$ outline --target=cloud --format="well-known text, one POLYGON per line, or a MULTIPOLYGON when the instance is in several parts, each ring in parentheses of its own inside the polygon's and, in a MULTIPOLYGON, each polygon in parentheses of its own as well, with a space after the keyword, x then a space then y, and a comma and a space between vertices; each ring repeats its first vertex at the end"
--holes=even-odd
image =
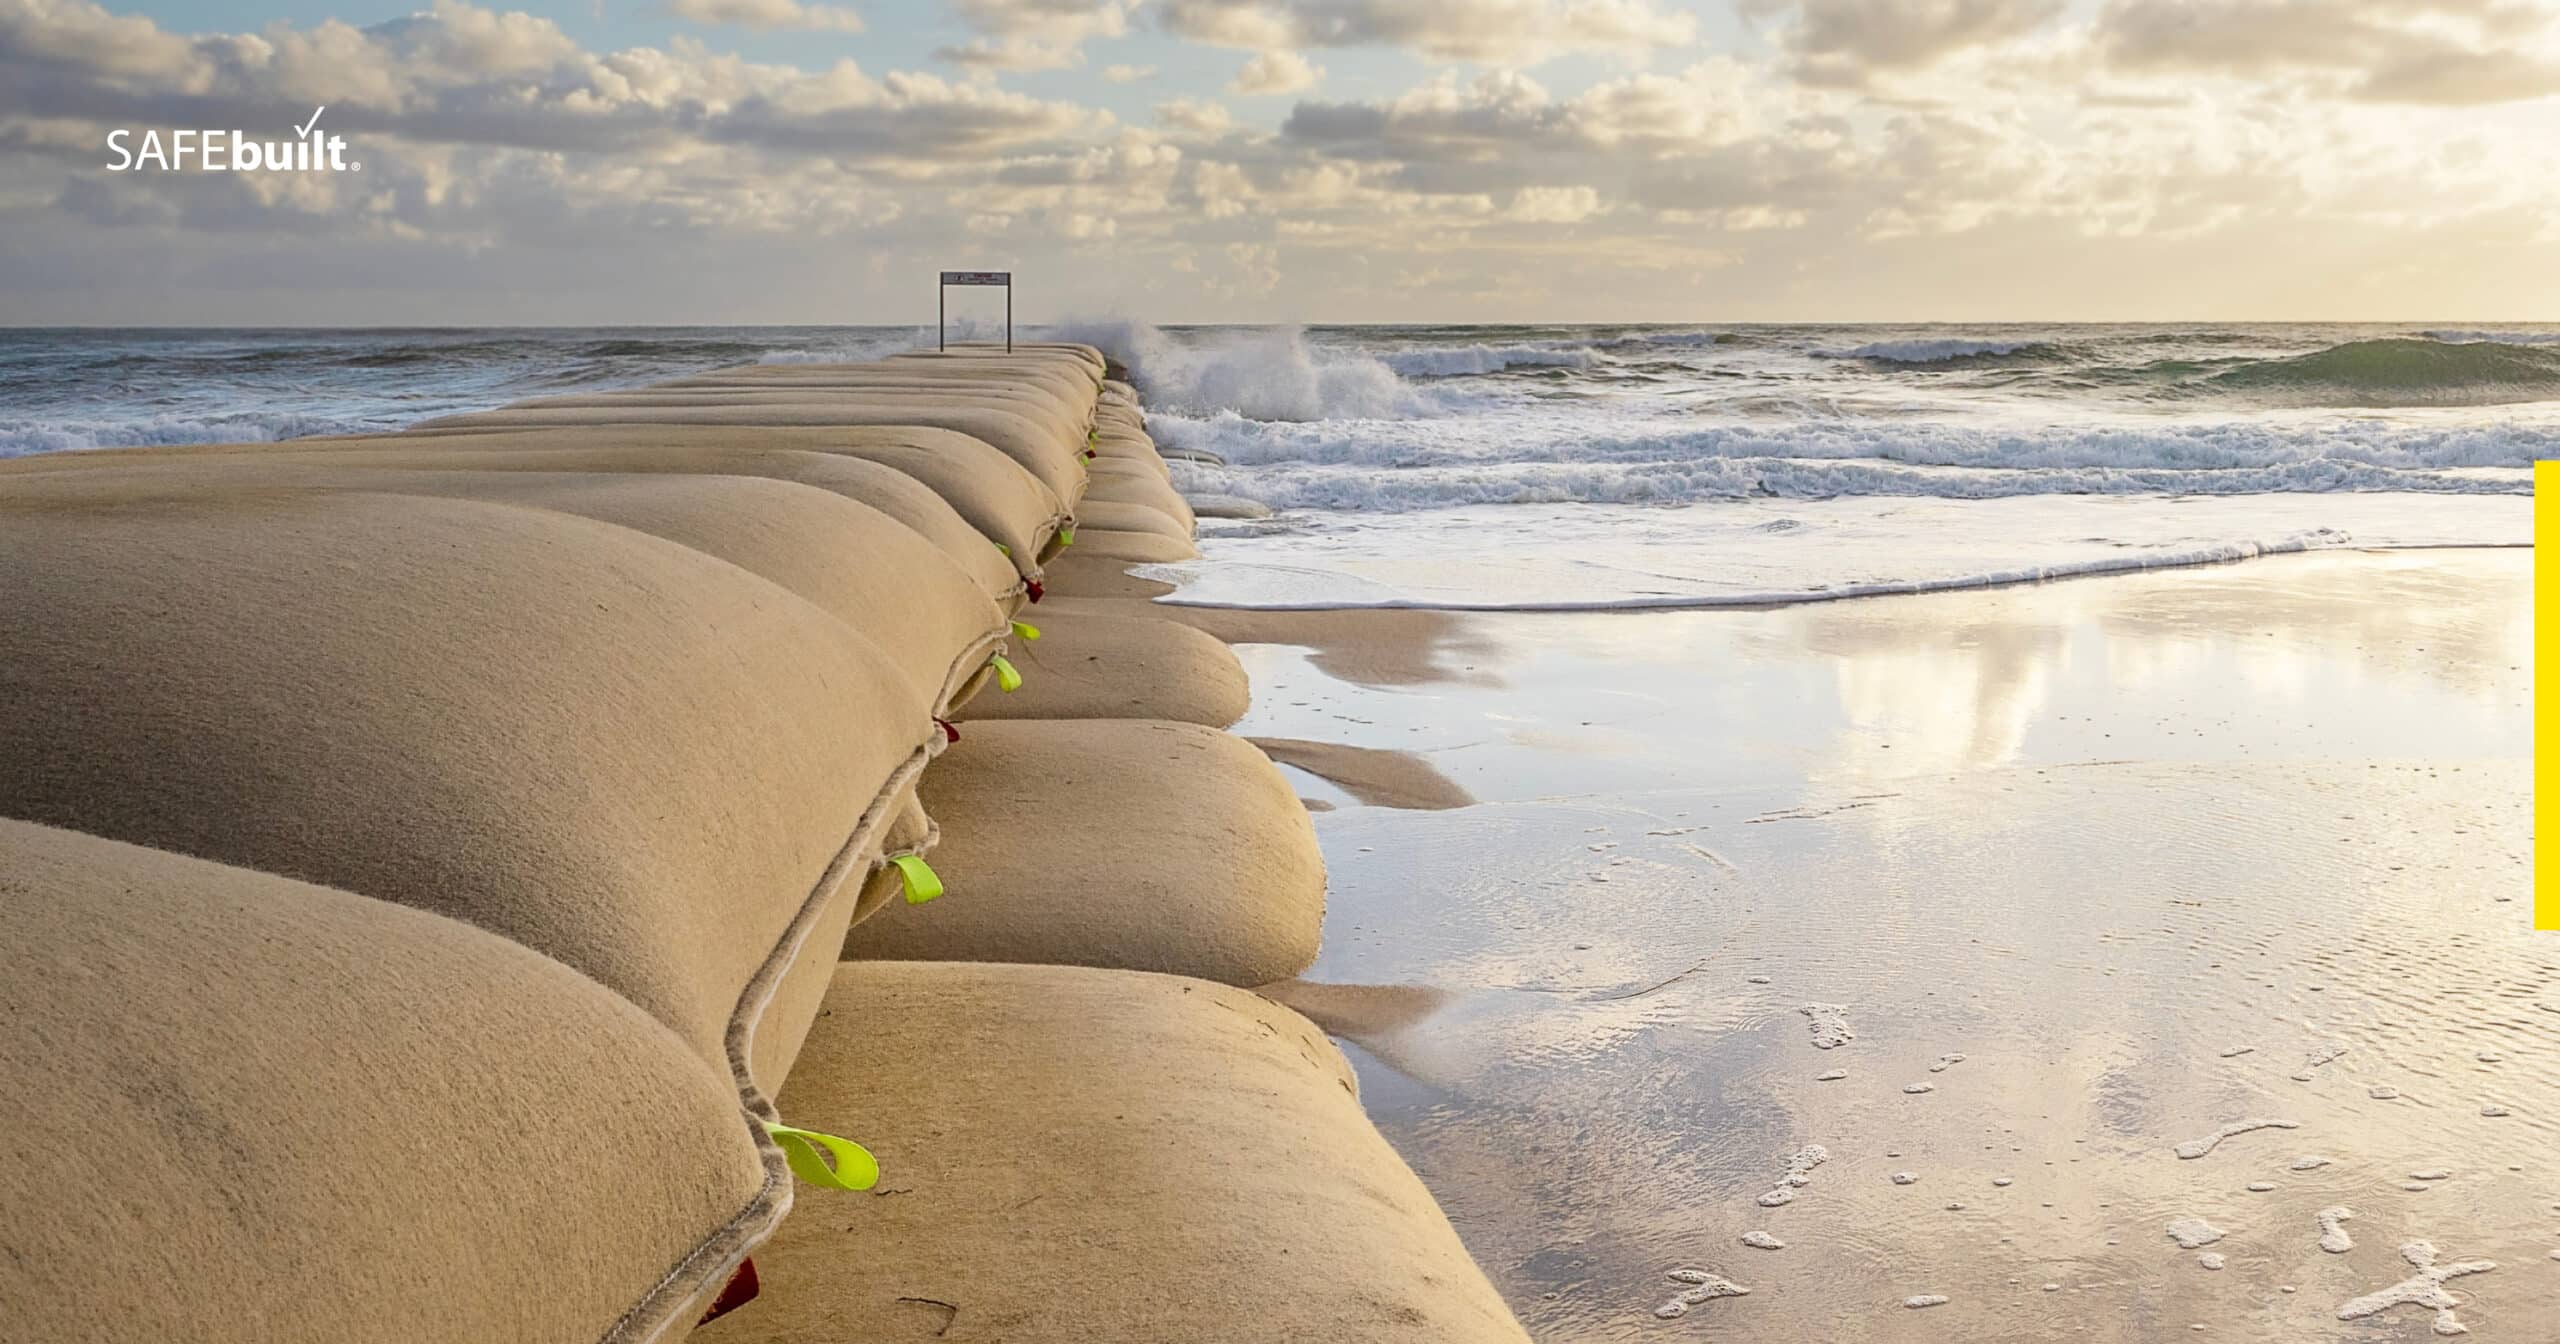
POLYGON ((1023 71, 1067 68, 1082 62, 1081 45, 1089 40, 1122 36, 1126 32, 1131 6, 1128 0, 955 0, 954 7, 960 18, 979 35, 964 45, 937 49, 936 58, 988 69, 1023 71))
POLYGON ((1850 86, 1862 84, 1872 73, 1911 70, 1929 66, 1958 52, 2020 38, 2044 28, 2063 12, 2063 0, 1746 0, 1745 12, 1780 19, 1786 28, 1785 46, 1799 61, 1799 75, 1811 82, 1850 86))
POLYGON ((1112 64, 1103 69, 1102 77, 1107 83, 1126 84, 1152 79, 1157 73, 1157 67, 1125 64, 1112 64))
POLYGON ((2487 0, 2113 0, 2098 16, 2094 42, 2104 59, 2118 71, 2158 75, 2198 74, 2231 78, 2293 78, 2345 99, 2384 103, 2460 106, 2527 100, 2560 94, 2560 56, 2554 56, 2554 12, 2487 0))
POLYGON ((1659 49, 1686 46, 1696 40, 1697 22, 1691 14, 1662 8, 1652 0, 1163 0, 1158 21, 1169 33, 1203 43, 1270 52, 1310 48, 1376 46, 1408 48, 1436 61, 1530 65, 1575 52, 1617 53, 1641 57, 1659 49))
POLYGON ((1322 79, 1324 71, 1293 51, 1273 50, 1258 53, 1248 60, 1227 87, 1229 92, 1244 95, 1265 95, 1295 92, 1311 87, 1322 79))
POLYGON ((670 0, 669 9, 674 16, 705 24, 728 24, 761 30, 797 30, 859 32, 864 27, 860 16, 851 9, 825 4, 804 4, 797 0, 670 0))
POLYGON ((1155 105, 1154 112, 1156 122, 1175 134, 1193 136, 1215 136, 1233 128, 1232 117, 1223 105, 1191 99, 1178 99, 1155 105))

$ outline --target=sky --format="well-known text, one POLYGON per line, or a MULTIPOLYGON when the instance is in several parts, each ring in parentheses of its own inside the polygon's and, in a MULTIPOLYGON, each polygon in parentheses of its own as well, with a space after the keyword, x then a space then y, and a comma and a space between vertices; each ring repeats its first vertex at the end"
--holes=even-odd
MULTIPOLYGON (((929 322, 938 268, 1013 269, 1023 319, 1260 322, 2523 320, 2560 318, 2560 0, 584 0, 522 7, 459 0, 0 0, 0 325, 346 325, 929 322), (110 135, 202 127, 285 141, 317 114, 356 172, 111 171, 110 135)), ((954 292, 955 313, 996 312, 993 294, 954 292)))

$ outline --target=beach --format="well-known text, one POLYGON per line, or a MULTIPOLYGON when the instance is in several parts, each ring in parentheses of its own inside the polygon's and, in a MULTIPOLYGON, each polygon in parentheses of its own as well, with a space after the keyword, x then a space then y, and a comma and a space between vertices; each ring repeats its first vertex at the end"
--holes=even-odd
POLYGON ((743 1104, 749 1142, 671 1148, 759 1187, 744 1234, 712 1231, 662 1293, 643 1249, 579 1310, 668 1319, 769 1286, 705 1338, 834 1341, 846 1330, 1207 1339, 1256 1312, 1273 1338, 1914 1340, 2548 1338, 2560 1265, 2560 965, 2529 926, 2533 459, 2560 444, 2560 364, 2546 333, 2348 328, 1208 330, 1060 326, 1104 342, 931 353, 900 329, 726 329, 19 337, 0 353, 0 389, 53 388, 0 423, 30 605, 20 660, 44 760, 16 816, 220 861, 182 880, 326 876, 340 901, 447 909, 432 863, 483 895, 455 911, 659 1017, 704 1124, 743 1104), (374 789, 313 790, 349 740, 457 836, 371 822, 374 789), (106 405, 134 360, 176 371, 160 411, 106 405), (308 766, 178 778, 268 758, 277 735, 326 745, 308 766), (453 632, 487 629, 542 659, 452 659, 453 632), (270 682, 269 643, 339 672, 270 682), (1153 1287, 1241 1267, 1243 1277, 1170 1304, 1153 1287), (212 669, 193 693, 112 667, 212 669), (85 786, 100 735, 134 738, 85 786), (416 667, 453 707, 415 713, 416 667), (437 368, 394 396, 383 370, 437 368))
MULTIPOLYGON (((1324 954, 1302 984, 1273 991, 1349 1044, 1369 1111, 1423 1178, 1538 1339, 2373 1339, 2340 1306, 2410 1278, 2404 1243, 2501 1266, 2460 1282, 2460 1321, 2485 1338, 2542 1338, 2559 1248, 2560 978, 2529 922, 2529 550, 2314 554, 1991 590, 1740 611, 1446 616, 1418 637, 1408 612, 1338 613, 1245 647, 1256 707, 1236 731, 1406 750, 1476 802, 1458 811, 1381 806, 1303 773, 1332 875, 1324 954), (1660 1321, 1690 1267, 1751 1289, 1660 1321), (2247 1120, 2280 1120, 2182 1160, 2178 1148, 2247 1120), (2322 1212, 2343 1206, 2353 1249, 2324 1252, 2322 1212), (2220 1235, 2183 1248, 2169 1227, 2195 1217, 2220 1235), (1827 1158, 1788 1184, 1790 1158, 1818 1147, 1827 1158)), ((2428 1311, 2404 1306, 2384 1338, 2424 1331, 2428 1311)))

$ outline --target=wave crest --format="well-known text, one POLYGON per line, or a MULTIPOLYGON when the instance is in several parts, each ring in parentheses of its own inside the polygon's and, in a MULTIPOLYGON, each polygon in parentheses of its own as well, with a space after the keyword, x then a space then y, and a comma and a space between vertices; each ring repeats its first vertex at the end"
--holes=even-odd
POLYGON ((2349 342, 2309 354, 2243 364, 2212 375, 2206 382, 2217 389, 2255 394, 2259 399, 2289 404, 2363 406, 2481 405, 2545 399, 2560 394, 2560 348, 2490 341, 2456 343, 2429 339, 2388 338, 2349 342))

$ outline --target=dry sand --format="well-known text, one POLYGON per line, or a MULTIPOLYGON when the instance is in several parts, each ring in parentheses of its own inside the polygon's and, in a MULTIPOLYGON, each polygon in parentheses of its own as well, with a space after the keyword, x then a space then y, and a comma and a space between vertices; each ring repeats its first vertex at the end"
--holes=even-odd
MULTIPOLYGON (((1467 650, 1474 680, 1362 682, 1329 673, 1310 639, 1244 647, 1257 709, 1236 731, 1421 751, 1478 804, 1432 813, 1352 805, 1318 816, 1332 880, 1325 954, 1305 978, 1269 990, 1348 1042, 1371 1114, 1424 1177, 1535 1337, 1549 1341, 1688 1339, 1702 1330, 1776 1344, 1879 1340, 2088 1340, 2425 1338, 2441 1290, 2480 1340, 2560 1339, 2560 962, 2528 928, 2529 552, 2316 556, 2119 579, 1760 612, 1463 619, 1428 642, 1467 650), (1666 1270, 1749 1288, 1661 1318, 1666 1270), (2420 1284, 2401 1248, 2423 1240, 2462 1273, 2420 1284), (1850 1037, 1818 1050, 1804 1005, 1839 1005, 1850 1037), (1814 1144, 1830 1161, 1801 1189, 1771 1177, 1814 1144), (2162 1233, 2192 1219, 2223 1234, 2201 1253, 2162 1233), (2351 1205, 2352 1248, 2322 1248, 2351 1205)), ((1404 642, 1394 613, 1325 613, 1326 649, 1404 642)))

